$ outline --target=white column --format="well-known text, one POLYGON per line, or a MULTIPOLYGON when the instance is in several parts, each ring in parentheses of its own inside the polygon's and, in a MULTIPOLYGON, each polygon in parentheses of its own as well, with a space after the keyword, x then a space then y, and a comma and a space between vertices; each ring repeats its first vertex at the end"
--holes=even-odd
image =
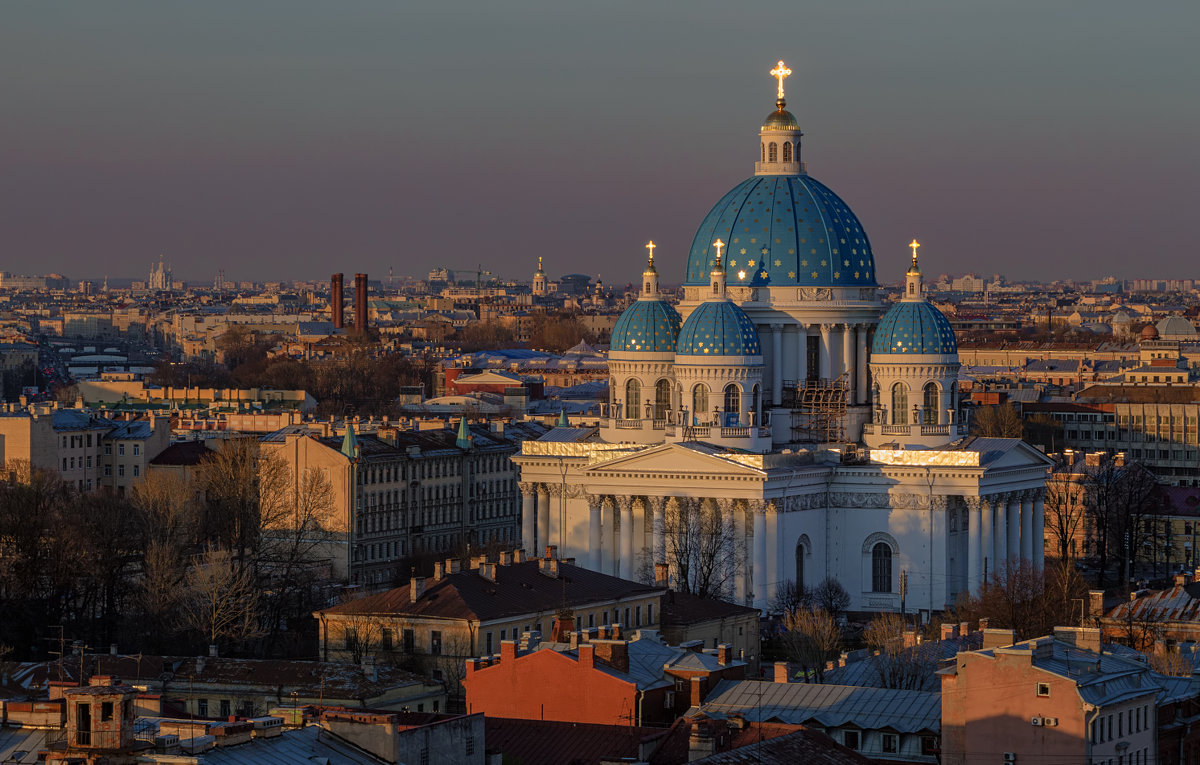
POLYGON ((853 404, 855 400, 856 385, 855 358, 856 351, 855 344, 855 331, 853 325, 845 324, 843 332, 843 368, 848 374, 847 384, 848 388, 848 403, 853 404))
POLYGON ((1033 535, 1033 498, 1031 493, 1026 492, 1021 503, 1021 558, 1028 563, 1033 561, 1034 540, 1033 535))
POLYGON ((1040 490, 1034 499, 1032 516, 1033 528, 1031 538, 1033 549, 1032 561, 1035 569, 1039 571, 1044 570, 1044 495, 1040 490))
POLYGON ((550 534, 550 496, 548 488, 545 484, 540 484, 537 491, 537 537, 536 542, 537 546, 534 550, 534 555, 539 558, 544 552, 545 546, 549 544, 550 534))
POLYGON ((601 536, 602 540, 601 572, 614 576, 618 575, 618 556, 617 519, 618 511, 614 500, 610 497, 601 502, 602 522, 601 536))
POLYGON ((650 499, 653 513, 653 524, 652 531, 653 539, 652 562, 656 564, 666 562, 665 545, 665 520, 664 511, 666 499, 656 497, 650 499))
POLYGON ((774 598, 781 578, 780 563, 780 546, 781 542, 779 513, 774 503, 769 503, 766 512, 767 559, 766 574, 766 600, 763 607, 774 598))
POLYGON ((982 500, 977 497, 966 497, 965 502, 968 509, 967 517, 968 521, 968 561, 967 574, 969 591, 973 594, 977 593, 982 582, 983 564, 982 521, 982 500))
POLYGON ((564 487, 560 485, 550 484, 548 502, 548 531, 546 545, 558 545, 560 557, 566 555, 565 547, 562 542, 562 524, 563 504, 565 500, 563 493, 564 487))
POLYGON ((522 482, 518 485, 522 495, 522 511, 521 520, 522 536, 521 547, 530 557, 536 557, 537 553, 536 544, 536 528, 537 514, 536 507, 537 497, 536 484, 528 482, 522 482))
POLYGON ((595 571, 601 571, 601 517, 600 498, 590 494, 587 499, 589 511, 589 568, 595 571))
POLYGON ((628 496, 621 496, 616 499, 620 508, 619 531, 620 542, 619 561, 619 577, 632 580, 634 564, 633 543, 633 529, 632 498, 628 496))
POLYGON ((1009 560, 1020 558, 1020 506, 1021 496, 1019 492, 1012 492, 1009 496, 1007 507, 1007 539, 1006 552, 1009 560))
POLYGON ((1004 565, 1007 558, 1006 544, 1007 540, 1005 507, 1007 502, 1003 494, 996 497, 991 504, 994 518, 993 533, 993 546, 994 556, 991 570, 1003 574, 1005 570, 1004 565))
POLYGON ((808 329, 806 325, 802 324, 797 327, 798 338, 797 345, 797 376, 796 381, 798 387, 802 387, 808 375, 807 364, 808 359, 807 355, 808 345, 808 329))
POLYGON ((772 344, 772 402, 774 406, 780 406, 782 402, 783 372, 784 363, 783 350, 783 329, 781 324, 771 324, 772 344))
POLYGON ((868 325, 859 325, 857 336, 857 355, 856 380, 857 402, 861 404, 870 403, 867 385, 868 373, 867 343, 868 325))
POLYGON ((766 584, 766 564, 767 548, 765 507, 753 508, 753 562, 752 566, 753 578, 754 606, 765 612, 767 607, 766 584))
POLYGON ((826 324, 820 324, 821 341, 820 346, 820 363, 819 376, 823 379, 828 379, 833 377, 832 370, 832 353, 831 346, 832 342, 831 335, 830 326, 826 324))
MULTIPOLYGON (((744 563, 750 556, 746 546, 747 541, 746 512, 740 503, 735 502, 732 512, 733 520, 733 533, 735 556, 735 566, 739 560, 744 563)), ((740 605, 746 605, 749 594, 748 583, 746 574, 747 566, 741 565, 734 577, 734 602, 740 605)))
POLYGON ((989 497, 984 497, 982 504, 982 526, 980 532, 983 557, 982 561, 983 565, 981 584, 990 579, 995 570, 993 522, 994 501, 989 497))

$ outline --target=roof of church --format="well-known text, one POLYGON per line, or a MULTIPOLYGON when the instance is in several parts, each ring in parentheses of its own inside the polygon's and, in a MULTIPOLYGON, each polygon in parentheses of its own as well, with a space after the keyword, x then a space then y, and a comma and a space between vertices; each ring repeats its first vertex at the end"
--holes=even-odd
POLYGON ((610 347, 610 352, 632 352, 665 353, 674 352, 682 321, 678 311, 663 299, 639 299, 629 306, 621 315, 613 328, 610 347))
POLYGON ((704 356, 758 356, 762 354, 758 333, 752 321, 741 308, 726 300, 721 299, 703 303, 696 308, 683 323, 675 351, 677 355, 704 356))
POLYGON ((773 286, 876 286, 873 254, 866 234, 855 214, 832 190, 808 175, 782 176, 752 176, 734 187, 718 201, 700 224, 691 247, 684 279, 686 285, 706 285, 714 262, 712 244, 718 238, 728 243, 727 264, 731 283, 773 286))
POLYGON ((948 320, 937 308, 927 301, 903 301, 893 305, 882 317, 875 331, 871 354, 957 354, 957 343, 955 334, 948 320))

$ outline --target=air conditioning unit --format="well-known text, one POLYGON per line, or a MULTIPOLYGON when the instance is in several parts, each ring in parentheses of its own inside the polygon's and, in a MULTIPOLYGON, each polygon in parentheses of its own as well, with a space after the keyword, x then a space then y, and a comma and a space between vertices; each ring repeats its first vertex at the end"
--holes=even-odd
POLYGON ((1044 725, 1046 726, 1053 727, 1058 725, 1058 718, 1046 717, 1048 718, 1044 718, 1044 725))
POLYGON ((1016 753, 1012 752, 1004 752, 1004 762, 1008 763, 1012 763, 1016 762, 1016 753))
POLYGON ((1034 726, 1043 726, 1043 718, 1039 717, 1033 717, 1031 720, 1031 724, 1034 726))

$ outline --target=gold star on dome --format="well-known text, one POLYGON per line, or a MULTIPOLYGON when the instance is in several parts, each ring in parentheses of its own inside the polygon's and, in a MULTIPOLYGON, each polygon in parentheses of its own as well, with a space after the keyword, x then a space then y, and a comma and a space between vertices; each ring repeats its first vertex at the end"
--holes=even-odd
POLYGON ((751 268, 755 267, 756 263, 756 261, 752 259, 747 261, 747 267, 751 268))

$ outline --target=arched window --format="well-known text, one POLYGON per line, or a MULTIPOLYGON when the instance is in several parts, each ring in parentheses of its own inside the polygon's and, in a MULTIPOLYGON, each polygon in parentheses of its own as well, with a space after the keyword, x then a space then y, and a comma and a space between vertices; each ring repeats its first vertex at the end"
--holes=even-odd
POLYGON ((698 425, 700 418, 705 417, 708 410, 708 388, 702 384, 698 384, 693 388, 692 401, 693 423, 698 425))
POLYGON ((778 146, 775 142, 771 142, 768 146, 768 162, 778 162, 778 146))
POLYGON ((752 389, 752 395, 751 410, 755 415, 757 424, 761 424, 761 395, 760 386, 756 383, 752 389))
POLYGON ((803 539, 797 542, 795 553, 795 581, 797 592, 802 591, 805 585, 804 568, 804 561, 807 551, 803 539))
POLYGON ((783 147, 783 162, 792 162, 792 144, 789 140, 789 142, 784 142, 783 147))
POLYGON ((923 391, 924 421, 927 424, 939 424, 940 420, 939 401, 939 390, 937 384, 930 382, 924 386, 923 391))
POLYGON ((892 424, 899 425, 904 425, 908 424, 908 394, 907 386, 901 382, 896 382, 892 388, 892 424))
POLYGON ((671 408, 671 388, 670 381, 666 379, 661 379, 656 382, 655 389, 655 397, 654 420, 665 420, 671 408))
POLYGON ((892 592, 892 561, 893 553, 891 548, 886 542, 879 542, 872 548, 872 592, 892 592))
POLYGON ((737 386, 731 383, 724 388, 724 407, 723 424, 730 427, 734 427, 739 424, 740 414, 740 392, 737 386))
POLYGON ((766 162, 766 147, 764 143, 760 143, 760 156, 761 154, 760 161, 766 162))
POLYGON ((625 417, 631 419, 636 419, 639 415, 639 409, 641 401, 640 392, 640 382, 635 378, 631 378, 626 382, 625 399, 625 417))

